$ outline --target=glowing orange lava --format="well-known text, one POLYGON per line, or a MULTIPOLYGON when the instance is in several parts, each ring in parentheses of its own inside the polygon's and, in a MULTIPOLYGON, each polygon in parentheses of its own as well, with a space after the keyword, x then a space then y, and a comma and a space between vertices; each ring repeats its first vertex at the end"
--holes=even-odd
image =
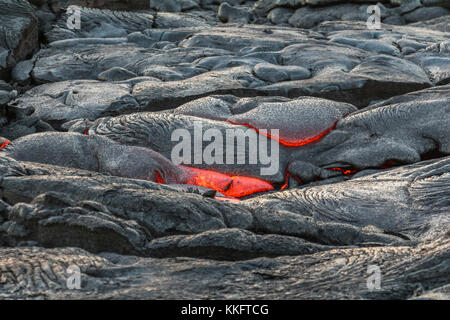
POLYGON ((213 189, 229 197, 235 197, 237 198, 249 195, 254 193, 273 190, 274 188, 272 184, 264 180, 252 177, 242 176, 231 176, 213 171, 188 167, 184 167, 190 175, 186 182, 184 183, 201 186, 213 189))
POLYGON ((259 130, 259 129, 249 124, 237 123, 228 120, 228 122, 234 125, 240 125, 245 126, 251 128, 257 132, 259 134, 267 137, 276 141, 277 141, 283 145, 290 147, 297 147, 306 145, 319 140, 325 136, 326 134, 335 129, 336 126, 338 121, 335 121, 335 122, 332 127, 329 128, 324 131, 318 135, 314 137, 306 139, 307 140, 298 140, 293 142, 291 141, 287 141, 280 138, 276 139, 269 134, 262 134, 259 130))
POLYGON ((287 188, 289 183, 289 177, 291 177, 295 179, 300 185, 304 183, 299 178, 295 176, 294 176, 288 172, 286 173, 285 182, 280 189, 281 190, 283 190, 287 188))
POLYGON ((359 171, 355 169, 351 170, 353 169, 345 169, 337 167, 338 168, 330 168, 326 170, 337 171, 339 171, 343 173, 345 175, 352 175, 358 172, 359 171))
POLYGON ((164 184, 164 180, 159 172, 160 171, 154 170, 154 174, 155 176, 156 182, 160 184, 164 184))
POLYGON ((0 149, 3 149, 4 148, 12 142, 8 140, 7 140, 2 144, 0 145, 0 149))

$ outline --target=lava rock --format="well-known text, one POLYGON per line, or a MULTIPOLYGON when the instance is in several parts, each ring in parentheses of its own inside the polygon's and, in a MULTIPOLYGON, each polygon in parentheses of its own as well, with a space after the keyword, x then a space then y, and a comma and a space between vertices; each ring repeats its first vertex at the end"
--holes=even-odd
POLYGON ((137 299, 190 298, 202 298, 221 299, 251 296, 256 298, 289 299, 302 298, 405 299, 422 295, 426 297, 434 291, 441 292, 448 281, 449 270, 447 265, 449 240, 447 236, 428 243, 424 243, 417 247, 403 246, 381 250, 377 248, 360 248, 323 252, 295 257, 262 258, 245 261, 229 262, 188 258, 175 258, 165 259, 143 258, 106 253, 94 255, 78 248, 61 248, 49 249, 36 247, 24 248, 1 248, 0 263, 4 269, 10 271, 4 281, 5 292, 1 296, 11 298, 22 298, 29 297, 29 293, 45 293, 47 297, 79 299, 95 292, 98 298, 124 297, 137 299), (367 265, 375 265, 384 271, 382 290, 370 290, 367 286, 367 265), (81 290, 69 290, 66 284, 70 274, 66 269, 72 265, 79 267, 83 285, 81 290), (20 270, 29 270, 29 276, 18 281, 16 274, 20 274, 20 270), (51 270, 55 277, 48 278, 48 270, 51 270), (351 259, 353 263, 349 266, 346 262, 351 259), (417 288, 423 288, 425 292, 421 293, 417 288))
POLYGON ((233 123, 249 125, 257 130, 266 129, 279 129, 279 139, 289 145, 300 145, 322 134, 334 126, 336 122, 344 116, 349 114, 357 110, 354 106, 348 104, 331 101, 323 99, 305 98, 294 100, 284 103, 262 103, 257 107, 245 113, 232 116, 228 120, 233 123))
POLYGON ((243 8, 239 8, 230 6, 228 2, 224 2, 219 6, 218 13, 218 17, 221 22, 225 23, 232 22, 249 23, 252 19, 253 17, 251 13, 247 10, 243 8))
POLYGON ((182 179, 181 170, 157 153, 144 148, 124 146, 104 137, 83 135, 75 133, 43 133, 34 135, 28 135, 14 141, 3 149, 3 153, 17 160, 57 165, 86 170, 102 172, 124 177, 138 178, 155 181, 158 172, 168 183, 176 183, 178 179, 182 179))
POLYGON ((67 22, 70 16, 69 12, 65 12, 45 35, 49 42, 51 42, 68 39, 83 38, 107 38, 124 37, 128 34, 139 31, 152 28, 154 21, 154 15, 144 12, 138 12, 116 11, 93 9, 92 8, 80 7, 80 24, 81 28, 77 28, 69 29, 67 22))
POLYGON ((423 239, 435 238, 444 235, 448 228, 447 201, 445 196, 449 177, 447 171, 450 158, 446 157, 441 160, 424 162, 362 177, 339 183, 296 189, 255 198, 246 201, 246 205, 252 208, 258 207, 268 209, 287 210, 291 212, 311 217, 320 221, 347 223, 361 227, 371 225, 386 231, 391 234, 405 234, 410 237, 419 237, 423 239), (437 196, 431 195, 435 191, 437 196))
POLYGON ((0 0, 0 82, 0 299, 55 299, 117 298, 160 299, 438 299, 448 297, 450 237, 450 151, 449 110, 450 84, 449 6, 447 0, 257 0, 162 0, 29 0, 0 0), (171 155, 179 144, 173 133, 180 133, 194 152, 188 160, 171 155), (380 7, 382 24, 379 29, 368 29, 369 5, 380 7), (379 267, 383 276, 380 288, 372 291, 367 277, 379 267), (81 28, 73 29, 67 20, 73 18, 70 7, 80 12, 81 28), (72 291, 68 282, 78 270, 82 287, 72 291), (226 147, 243 147, 231 155, 231 148, 220 149, 228 132, 234 133, 226 147), (257 151, 270 146, 270 168, 257 151), (205 161, 191 161, 206 149, 212 156, 205 161), (263 129, 279 129, 279 135, 267 133, 263 129), (257 153, 260 161, 250 162, 257 153))
POLYGON ((46 0, 50 9, 56 13, 67 8, 71 5, 81 7, 100 8, 114 10, 140 10, 149 9, 149 0, 93 0, 95 1, 89 0, 46 0))
POLYGON ((63 123, 72 120, 82 118, 90 120, 94 120, 103 116, 124 114, 141 110, 140 106, 130 93, 132 87, 125 84, 108 83, 91 80, 80 80, 76 81, 67 81, 45 84, 35 87, 13 101, 12 104, 20 108, 33 108, 35 116, 44 121, 53 124, 57 127, 63 123))
POLYGON ((0 3, 2 10, 0 14, 0 30, 2 30, 0 38, 0 79, 8 79, 10 70, 16 63, 26 59, 38 46, 38 20, 34 13, 33 7, 25 0, 2 0, 0 3))
POLYGON ((278 66, 271 64, 265 63, 255 65, 254 71, 257 76, 263 80, 274 83, 289 80, 298 80, 310 78, 311 74, 308 69, 302 67, 296 66, 278 66))

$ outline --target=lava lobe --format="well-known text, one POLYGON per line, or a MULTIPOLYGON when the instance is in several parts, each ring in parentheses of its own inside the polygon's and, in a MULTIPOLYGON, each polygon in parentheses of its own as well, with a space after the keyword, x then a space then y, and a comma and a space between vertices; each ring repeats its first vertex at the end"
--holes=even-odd
POLYGON ((242 176, 230 176, 214 171, 194 168, 188 167, 184 167, 189 174, 185 182, 187 184, 189 184, 206 187, 213 189, 229 197, 234 197, 239 198, 259 192, 269 191, 275 189, 271 183, 258 178, 242 176))

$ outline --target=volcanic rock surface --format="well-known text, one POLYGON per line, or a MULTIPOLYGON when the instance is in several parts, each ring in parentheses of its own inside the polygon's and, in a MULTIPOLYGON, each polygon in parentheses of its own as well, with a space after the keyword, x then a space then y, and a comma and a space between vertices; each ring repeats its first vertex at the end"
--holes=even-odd
POLYGON ((450 299, 450 7, 449 1, 369 0, 348 1, 332 0, 172 0, 168 1, 0 0, 0 235, 0 298, 107 299, 450 299), (367 29, 368 7, 378 3, 381 13, 381 29, 367 29), (181 140, 173 138, 175 132, 189 137, 182 157, 192 162, 179 163, 172 157, 181 140), (70 289, 66 283, 74 269, 81 271, 81 289, 70 289), (368 283, 373 266, 381 272, 380 286, 374 289, 368 283), (69 23, 79 15, 80 29, 69 23), (268 159, 260 160, 263 148, 268 159))

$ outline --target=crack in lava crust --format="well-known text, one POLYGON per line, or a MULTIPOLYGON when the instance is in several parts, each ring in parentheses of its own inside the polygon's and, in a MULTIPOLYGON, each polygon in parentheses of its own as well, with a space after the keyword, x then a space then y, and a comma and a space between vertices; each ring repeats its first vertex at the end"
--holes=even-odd
POLYGON ((353 175, 359 171, 356 169, 346 169, 338 167, 334 167, 336 168, 330 168, 326 170, 334 171, 338 171, 342 172, 343 175, 349 176, 353 175))
POLYGON ((254 130, 259 134, 276 141, 287 147, 298 147, 306 145, 317 141, 321 139, 327 134, 333 130, 334 130, 337 124, 338 120, 336 120, 332 126, 314 137, 302 140, 288 141, 285 139, 280 138, 276 138, 274 137, 269 134, 262 134, 259 129, 249 124, 241 123, 237 123, 230 120, 227 120, 230 124, 235 125, 245 126, 250 128, 254 130))
POLYGON ((0 145, 0 149, 3 149, 4 148, 12 142, 8 140, 4 142, 4 143, 0 145))

